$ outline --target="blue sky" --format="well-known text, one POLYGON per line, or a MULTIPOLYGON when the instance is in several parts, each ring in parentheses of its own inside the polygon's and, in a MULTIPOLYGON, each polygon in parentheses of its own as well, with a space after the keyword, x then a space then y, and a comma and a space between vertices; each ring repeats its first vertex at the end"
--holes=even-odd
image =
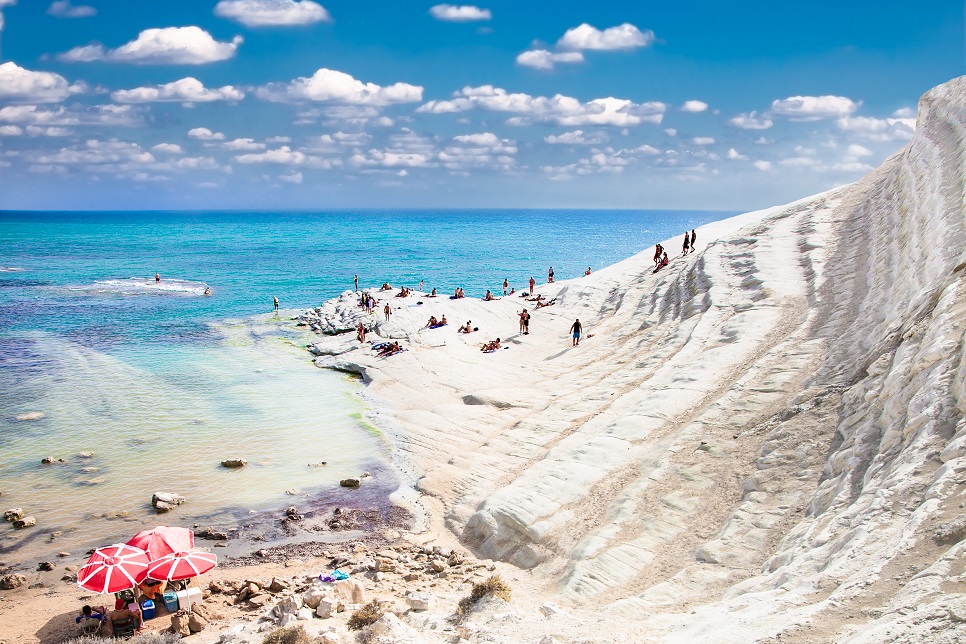
POLYGON ((763 2, 487 2, 471 5, 411 1, 173 0, 163 2, 0 0, 0 209, 155 209, 407 207, 569 207, 750 209, 781 203, 858 179, 905 143, 914 132, 916 100, 929 88, 964 73, 963 3, 943 0, 915 5, 889 1, 783 3, 763 2))

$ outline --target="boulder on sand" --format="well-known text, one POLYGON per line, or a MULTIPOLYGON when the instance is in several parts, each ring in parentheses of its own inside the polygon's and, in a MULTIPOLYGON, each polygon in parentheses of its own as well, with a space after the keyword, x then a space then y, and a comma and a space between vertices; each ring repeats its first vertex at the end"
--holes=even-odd
POLYGON ((222 461, 221 465, 226 468, 231 468, 231 469, 244 467, 247 463, 246 459, 238 458, 230 458, 222 461))
POLYGON ((361 482, 359 478, 348 478, 340 481, 340 486, 348 488, 357 488, 360 486, 361 482))

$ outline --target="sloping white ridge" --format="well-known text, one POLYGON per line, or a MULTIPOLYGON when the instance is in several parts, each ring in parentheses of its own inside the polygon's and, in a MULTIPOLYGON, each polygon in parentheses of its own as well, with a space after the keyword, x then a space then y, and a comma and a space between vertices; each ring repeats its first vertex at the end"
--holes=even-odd
MULTIPOLYGON (((858 183, 785 206, 733 218, 698 230, 698 250, 654 275, 650 250, 581 279, 538 287, 557 304, 532 312, 531 335, 518 335, 516 314, 525 302, 515 297, 496 301, 425 299, 423 307, 404 307, 376 327, 378 336, 403 338, 410 351, 383 360, 339 336, 318 343, 319 365, 364 372, 372 399, 386 405, 373 419, 394 436, 398 464, 418 482, 422 505, 477 555, 507 560, 532 572, 542 591, 575 608, 602 609, 611 624, 639 623, 650 640, 699 642, 800 641, 966 641, 966 520, 957 532, 966 499, 963 336, 966 319, 966 222, 964 215, 966 76, 937 87, 921 98, 917 133, 907 146, 858 183), (572 349, 566 330, 578 316, 592 335, 572 349), (482 355, 477 343, 500 336, 511 349, 482 355), (439 330, 420 329, 429 316, 445 314, 451 325, 439 330), (482 331, 466 336, 454 332, 468 318, 482 331)), ((351 294, 308 316, 330 326, 358 315, 351 294)))

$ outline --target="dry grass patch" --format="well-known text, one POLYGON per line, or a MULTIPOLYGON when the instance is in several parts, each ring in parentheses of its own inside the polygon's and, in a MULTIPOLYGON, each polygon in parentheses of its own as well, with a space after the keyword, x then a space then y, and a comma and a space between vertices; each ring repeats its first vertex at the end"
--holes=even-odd
POLYGON ((493 575, 485 580, 474 585, 469 596, 465 597, 458 602, 456 613, 461 618, 465 616, 480 600, 489 595, 493 595, 508 602, 512 599, 512 591, 509 585, 498 575, 493 575))
POLYGON ((302 625, 298 626, 289 626, 277 629, 266 635, 261 644, 312 644, 318 640, 311 638, 302 625))
POLYGON ((384 613, 378 602, 374 600, 365 605, 361 608, 353 613, 348 621, 347 626, 349 630, 360 630, 376 622, 384 613))

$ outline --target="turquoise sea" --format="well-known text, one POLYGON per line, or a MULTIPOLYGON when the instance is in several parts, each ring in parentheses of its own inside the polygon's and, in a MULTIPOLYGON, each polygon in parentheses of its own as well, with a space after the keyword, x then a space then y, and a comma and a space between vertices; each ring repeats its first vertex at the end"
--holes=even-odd
POLYGON ((500 288, 505 277, 519 290, 532 275, 542 282, 550 265, 561 280, 617 262, 658 242, 736 213, 725 212, 545 210, 365 211, 327 212, 0 212, 0 494, 4 508, 20 507, 38 519, 38 527, 22 532, 0 525, 0 553, 8 562, 100 542, 158 523, 149 504, 153 491, 177 491, 190 499, 167 520, 180 523, 277 507, 337 485, 338 480, 385 464, 389 451, 385 438, 364 423, 359 381, 314 367, 304 347, 312 338, 290 321, 292 315, 353 287, 353 275, 358 274, 361 286, 419 284, 447 293, 461 285, 469 296, 500 288), (247 468, 229 471, 219 466, 221 459, 237 456, 249 461, 247 468), (282 315, 272 315, 272 297, 280 299, 282 315), (54 546, 41 537, 61 532, 54 546), (67 462, 41 466, 43 457, 67 462))

